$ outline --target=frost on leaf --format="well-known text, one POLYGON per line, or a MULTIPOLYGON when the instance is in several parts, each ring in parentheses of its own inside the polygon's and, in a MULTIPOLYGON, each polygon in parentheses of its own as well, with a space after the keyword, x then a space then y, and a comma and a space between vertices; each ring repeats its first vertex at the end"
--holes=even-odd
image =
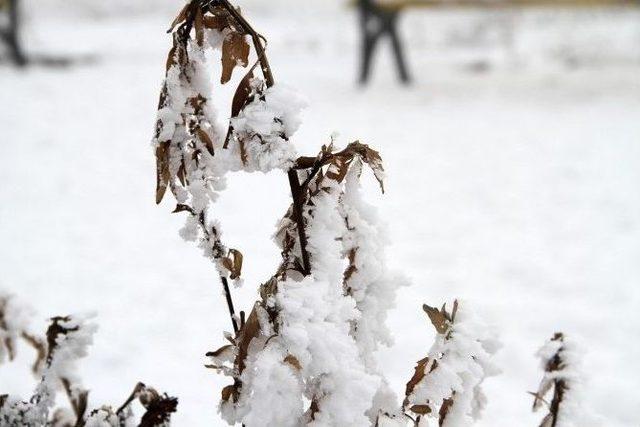
POLYGON ((232 73, 236 66, 246 67, 248 64, 248 59, 250 47, 243 34, 236 32, 230 32, 224 39, 222 50, 222 68, 221 83, 223 84, 227 82, 231 79, 232 73))

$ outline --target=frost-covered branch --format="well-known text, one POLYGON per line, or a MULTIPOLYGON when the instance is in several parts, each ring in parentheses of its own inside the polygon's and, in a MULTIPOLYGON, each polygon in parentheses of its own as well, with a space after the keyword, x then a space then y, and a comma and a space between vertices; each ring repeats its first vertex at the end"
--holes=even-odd
POLYGON ((447 312, 445 305, 440 309, 424 305, 423 308, 437 332, 436 341, 430 350, 428 356, 418 362, 413 377, 407 384, 403 408, 414 419, 417 427, 422 417, 435 418, 440 426, 449 427, 462 427, 472 425, 480 416, 486 400, 481 386, 485 378, 498 374, 500 371, 492 359, 500 345, 490 328, 474 313, 466 305, 462 306, 456 301, 451 312, 447 312))
POLYGON ((534 394, 533 410, 536 411, 542 408, 546 408, 548 412, 541 422, 540 427, 592 427, 602 425, 598 419, 582 401, 583 386, 582 357, 579 347, 562 333, 557 333, 537 352, 544 374, 538 389, 534 394), (545 400, 547 396, 551 397, 550 401, 545 400))
POLYGON ((233 384, 223 390, 220 409, 224 418, 231 424, 283 426, 304 424, 331 425, 372 425, 380 412, 394 412, 396 401, 377 365, 374 352, 379 344, 390 344, 391 338, 384 324, 387 310, 394 305, 395 290, 403 281, 398 275, 389 273, 384 262, 385 237, 374 209, 361 200, 358 182, 363 164, 367 164, 381 177, 382 170, 379 155, 364 144, 354 143, 341 151, 335 151, 332 145, 324 147, 317 157, 319 168, 302 176, 305 182, 302 202, 312 269, 308 277, 302 268, 292 205, 280 223, 274 239, 281 246, 283 259, 274 276, 260 288, 261 300, 258 300, 237 338, 229 337, 231 344, 209 354, 213 362, 208 366, 234 378, 233 384))

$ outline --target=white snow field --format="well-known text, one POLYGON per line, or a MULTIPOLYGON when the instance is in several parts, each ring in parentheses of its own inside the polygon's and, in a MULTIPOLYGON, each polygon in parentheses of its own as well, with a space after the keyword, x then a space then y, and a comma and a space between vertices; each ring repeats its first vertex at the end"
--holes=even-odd
MULTIPOLYGON (((390 225, 389 265, 406 273, 412 285, 401 289, 389 322, 397 343, 380 354, 383 368, 400 396, 416 362, 427 354, 435 333, 420 305, 439 305, 462 297, 496 327, 504 346, 496 357, 504 373, 485 382, 489 404, 478 426, 536 426, 542 415, 531 413, 532 396, 542 375, 535 352, 556 330, 566 333, 584 347, 585 405, 603 417, 605 427, 634 427, 640 422, 640 142, 640 12, 628 9, 556 10, 504 13, 464 11, 416 11, 403 18, 402 28, 415 81, 411 87, 397 86, 387 45, 382 47, 371 86, 362 89, 355 84, 357 56, 356 15, 341 2, 242 1, 243 10, 268 39, 270 56, 276 79, 298 89, 309 100, 303 123, 294 140, 301 154, 313 154, 338 130, 341 145, 357 139, 379 149, 387 165, 386 194, 380 195, 372 175, 364 174, 366 193, 390 225), (512 42, 501 42, 510 27, 512 42)), ((165 33, 171 18, 169 1, 163 1, 161 12, 143 13, 153 2, 140 2, 132 11, 45 0, 28 2, 27 45, 30 52, 92 59, 72 67, 15 69, 0 65, 0 286, 20 296, 36 310, 37 327, 44 328, 50 315, 95 311, 100 328, 88 358, 81 362, 84 384, 91 389, 91 406, 122 403, 139 379, 180 398, 175 426, 223 425, 215 410, 225 379, 204 367, 204 353, 223 344, 222 331, 232 329, 214 267, 177 234, 184 219, 174 214, 168 197, 159 208, 154 204, 155 168, 150 142, 158 93, 170 40, 165 33)), ((233 291, 238 309, 250 309, 258 285, 272 274, 280 255, 270 237, 290 198, 286 175, 236 174, 216 206, 228 244, 245 253, 244 288, 233 291)), ((0 366, 0 391, 27 395, 34 384, 27 368, 33 352, 23 347, 17 362, 0 366)), ((232 87, 220 89, 222 116, 227 114, 232 87)))

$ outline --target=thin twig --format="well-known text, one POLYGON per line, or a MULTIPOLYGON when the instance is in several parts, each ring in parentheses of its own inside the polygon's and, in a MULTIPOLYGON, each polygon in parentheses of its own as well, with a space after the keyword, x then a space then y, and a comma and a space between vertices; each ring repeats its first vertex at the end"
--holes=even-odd
POLYGON ((227 278, 223 276, 220 276, 224 288, 225 296, 233 327, 235 334, 237 335, 240 329, 239 329, 236 317, 235 312, 234 306, 229 287, 227 278))

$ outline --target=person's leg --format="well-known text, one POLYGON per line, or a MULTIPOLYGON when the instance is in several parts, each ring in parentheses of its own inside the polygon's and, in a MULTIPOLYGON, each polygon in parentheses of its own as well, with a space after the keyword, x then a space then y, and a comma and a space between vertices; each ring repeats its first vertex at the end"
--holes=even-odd
POLYGON ((14 62, 20 66, 26 65, 27 61, 23 53, 20 45, 19 32, 20 19, 19 10, 19 4, 18 0, 9 0, 9 28, 6 39, 14 62))
POLYGON ((397 68, 400 78, 403 83, 409 83, 411 79, 408 73, 401 42, 397 32, 397 25, 398 13, 394 13, 390 14, 385 24, 387 27, 386 31, 390 37, 397 68))
POLYGON ((361 41, 361 53, 360 84, 366 84, 370 78, 374 51, 381 34, 380 29, 381 26, 379 17, 369 2, 365 1, 360 3, 360 19, 361 41))

